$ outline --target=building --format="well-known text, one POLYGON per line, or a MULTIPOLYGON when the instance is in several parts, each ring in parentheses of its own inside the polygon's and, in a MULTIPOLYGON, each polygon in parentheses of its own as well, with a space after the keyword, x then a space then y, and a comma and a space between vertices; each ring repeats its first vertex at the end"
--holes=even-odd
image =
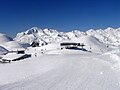
POLYGON ((7 54, 2 57, 2 61, 0 62, 9 62, 10 63, 12 61, 16 61, 20 60, 31 57, 31 55, 29 54, 21 54, 13 53, 9 53, 7 54))
POLYGON ((34 47, 39 47, 39 43, 37 42, 32 42, 31 46, 34 47))
POLYGON ((64 43, 60 43, 60 46, 63 48, 70 49, 74 49, 80 47, 83 49, 84 45, 85 47, 84 43, 78 43, 66 42, 62 42, 64 43))
POLYGON ((31 54, 25 54, 25 49, 23 48, 17 48, 15 49, 14 49, 8 52, 6 55, 2 56, 1 61, 2 62, 8 62, 21 60, 27 58, 31 57, 31 54))

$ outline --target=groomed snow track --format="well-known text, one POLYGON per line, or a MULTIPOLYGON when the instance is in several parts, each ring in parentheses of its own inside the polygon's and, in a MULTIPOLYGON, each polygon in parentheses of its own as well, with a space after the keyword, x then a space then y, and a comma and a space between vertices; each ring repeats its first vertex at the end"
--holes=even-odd
MULTIPOLYGON (((64 63, 55 68, 50 70, 49 71, 44 73, 40 75, 39 74, 33 77, 27 78, 21 81, 10 84, 4 85, 0 87, 0 90, 120 90, 119 79, 119 73, 114 70, 111 68, 111 64, 109 62, 105 61, 102 59, 99 58, 102 56, 84 55, 61 55, 60 57, 66 57, 64 61, 61 62, 60 58, 57 56, 58 60, 58 64, 59 62, 63 63, 62 62, 64 63)), ((49 58, 49 55, 48 56, 49 58)))

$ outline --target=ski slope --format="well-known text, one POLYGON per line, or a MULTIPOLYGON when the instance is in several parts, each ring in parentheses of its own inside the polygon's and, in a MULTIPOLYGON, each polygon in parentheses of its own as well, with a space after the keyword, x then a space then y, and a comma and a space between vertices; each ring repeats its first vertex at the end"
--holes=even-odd
MULTIPOLYGON (((17 51, 19 49, 25 49, 22 47, 26 46, 27 48, 25 50, 25 54, 31 54, 32 57, 19 61, 17 61, 9 63, 0 63, 0 90, 120 90, 120 50, 118 46, 119 44, 119 29, 113 29, 109 28, 105 30, 90 30, 86 32, 81 32, 76 30, 71 32, 63 33, 65 32, 59 32, 55 30, 49 29, 44 29, 44 30, 37 28, 32 28, 32 29, 25 31, 27 32, 18 33, 15 39, 14 40, 7 36, 3 34, 0 34, 0 53, 4 55, 3 51, 8 52, 7 50, 13 50, 17 51), (60 43, 64 42, 83 43, 86 45, 84 46, 85 52, 80 49, 61 49, 60 44, 60 43), (28 47, 31 42, 34 42, 32 41, 36 41, 40 43, 41 47, 28 47), (43 43, 48 43, 47 45, 43 43), (44 44, 44 46, 41 45, 44 44)), ((14 58, 17 56, 15 54, 11 56, 14 58)))
MULTIPOLYGON (((10 64, 6 65, 0 65, 0 90, 120 90, 120 76, 119 78, 120 72, 115 70, 117 69, 115 68, 113 68, 112 58, 107 54, 101 54, 103 55, 88 52, 84 52, 72 51, 72 54, 71 53, 70 54, 71 50, 66 52, 70 52, 69 53, 63 54, 59 53, 58 55, 59 50, 50 51, 51 53, 42 54, 37 57, 33 56, 29 59, 27 59, 24 61, 14 62, 10 64)), ((65 52, 67 51, 65 50, 64 50, 60 52, 65 52)))

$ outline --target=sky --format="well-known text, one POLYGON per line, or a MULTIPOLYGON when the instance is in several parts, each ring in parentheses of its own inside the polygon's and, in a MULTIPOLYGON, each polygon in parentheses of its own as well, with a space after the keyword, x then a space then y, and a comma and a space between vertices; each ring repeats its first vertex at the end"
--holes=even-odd
POLYGON ((15 35, 19 32, 20 32, 24 31, 33 27, 58 29, 56 30, 61 31, 67 32, 76 29, 78 29, 82 31, 85 31, 92 28, 95 29, 104 29, 108 27, 111 27, 116 28, 120 27, 120 0, 0 0, 0 33, 4 33, 9 35, 10 36, 15 37, 15 35))

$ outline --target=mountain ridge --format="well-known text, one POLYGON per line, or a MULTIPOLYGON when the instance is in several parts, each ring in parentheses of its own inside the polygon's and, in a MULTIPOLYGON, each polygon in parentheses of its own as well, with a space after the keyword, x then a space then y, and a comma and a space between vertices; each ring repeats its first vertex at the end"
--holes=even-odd
POLYGON ((116 46, 120 45, 120 28, 115 29, 110 27, 107 27, 109 28, 103 30, 101 29, 96 29, 98 30, 91 29, 87 31, 83 32, 84 31, 74 30, 70 32, 60 32, 54 29, 46 29, 48 28, 43 29, 35 27, 34 27, 30 29, 28 29, 28 30, 24 32, 18 33, 14 39, 15 40, 19 42, 29 43, 29 44, 34 41, 37 41, 42 43, 46 42, 49 43, 58 42, 64 40, 70 40, 74 38, 78 38, 84 36, 92 36, 96 38, 100 41, 106 44, 116 45, 116 46))

